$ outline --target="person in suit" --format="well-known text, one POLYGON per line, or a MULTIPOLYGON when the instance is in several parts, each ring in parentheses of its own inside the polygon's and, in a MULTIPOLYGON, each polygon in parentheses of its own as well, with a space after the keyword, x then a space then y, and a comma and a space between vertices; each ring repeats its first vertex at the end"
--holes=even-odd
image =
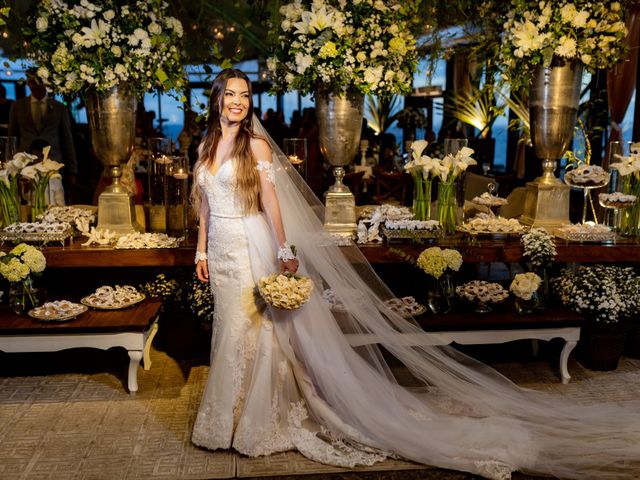
POLYGON ((9 135, 18 137, 18 151, 28 151, 33 142, 38 139, 46 141, 51 147, 50 158, 65 165, 62 173, 68 200, 70 200, 77 174, 77 164, 69 114, 65 105, 48 96, 47 89, 34 74, 29 73, 27 83, 31 92, 29 96, 14 101, 11 106, 9 120, 9 135))

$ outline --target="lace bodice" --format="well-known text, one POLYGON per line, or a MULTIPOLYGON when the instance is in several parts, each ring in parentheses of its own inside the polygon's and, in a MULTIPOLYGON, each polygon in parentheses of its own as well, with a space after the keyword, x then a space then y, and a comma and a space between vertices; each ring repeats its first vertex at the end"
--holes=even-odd
POLYGON ((199 185, 207 199, 210 209, 210 214, 214 216, 227 217, 239 217, 243 216, 243 207, 236 194, 235 165, 235 161, 229 160, 222 163, 214 175, 208 168, 201 168, 199 172, 197 180, 199 185))

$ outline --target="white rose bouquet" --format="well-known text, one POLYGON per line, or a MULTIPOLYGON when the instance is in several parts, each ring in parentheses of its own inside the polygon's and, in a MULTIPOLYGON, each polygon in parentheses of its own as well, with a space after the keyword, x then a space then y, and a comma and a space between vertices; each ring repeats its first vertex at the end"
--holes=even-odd
POLYGON ((542 282, 541 277, 531 271, 526 273, 516 274, 510 285, 509 290, 517 297, 524 300, 530 300, 535 292, 538 290, 542 282))
POLYGON ((396 0, 296 0, 279 8, 282 20, 279 26, 273 54, 268 60, 268 67, 272 73, 275 92, 297 90, 304 94, 313 93, 320 85, 325 90, 340 93, 351 91, 375 95, 403 94, 410 93, 412 88, 412 76, 417 64, 415 40, 409 28, 415 7, 413 2, 402 3, 396 0))
POLYGON ((590 0, 562 0, 558 1, 544 0, 511 0, 511 9, 503 26, 504 32, 499 59, 513 90, 528 86, 534 69, 541 64, 549 66, 554 58, 564 61, 578 60, 583 63, 588 70, 606 69, 618 62, 626 51, 623 42, 628 32, 623 17, 623 10, 619 2, 605 2, 590 0))
POLYGON ((120 2, 116 0, 40 0, 33 22, 23 31, 28 42, 27 56, 39 66, 37 76, 55 91, 62 94, 75 94, 92 86, 100 93, 127 81, 132 93, 140 96, 151 89, 170 90, 181 90, 185 84, 181 58, 180 41, 184 31, 180 21, 168 14, 168 3, 162 0, 141 0, 129 2, 120 2))
POLYGON ((439 247, 430 247, 421 252, 417 260, 417 266, 429 275, 437 279, 447 270, 454 271, 458 271, 461 267, 463 263, 462 255, 457 250, 451 249, 442 249, 439 247))
POLYGON ((276 308, 289 310, 293 310, 299 308, 309 300, 314 287, 312 280, 308 277, 302 275, 286 273, 284 274, 274 274, 260 279, 258 287, 260 294, 267 303, 276 308))
POLYGON ((609 265, 590 265, 588 266, 580 266, 575 272, 565 269, 559 277, 553 281, 554 288, 564 304, 575 310, 590 320, 601 323, 617 323, 636 315, 640 304, 640 278, 632 268, 609 265))

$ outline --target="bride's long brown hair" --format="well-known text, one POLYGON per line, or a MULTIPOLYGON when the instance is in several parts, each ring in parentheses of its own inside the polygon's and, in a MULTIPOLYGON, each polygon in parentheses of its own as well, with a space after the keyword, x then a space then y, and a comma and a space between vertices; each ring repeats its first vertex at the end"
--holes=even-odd
POLYGON ((191 200, 197 216, 199 215, 202 197, 202 193, 197 180, 200 169, 210 169, 215 160, 215 153, 222 135, 220 121, 223 104, 224 94, 228 80, 232 78, 242 79, 246 82, 249 95, 249 108, 246 116, 241 122, 232 151, 232 157, 236 163, 236 179, 239 195, 245 212, 250 213, 259 210, 259 176, 256 168, 256 161, 252 153, 250 145, 251 139, 255 137, 252 126, 253 104, 251 82, 245 73, 236 69, 224 69, 215 79, 211 88, 207 129, 207 133, 199 147, 199 157, 194 168, 191 200))

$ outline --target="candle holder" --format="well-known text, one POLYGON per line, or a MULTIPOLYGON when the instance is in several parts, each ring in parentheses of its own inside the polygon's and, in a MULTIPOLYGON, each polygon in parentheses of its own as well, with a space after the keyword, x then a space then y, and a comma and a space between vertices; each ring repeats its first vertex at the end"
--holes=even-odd
POLYGON ((172 156, 168 158, 172 161, 167 164, 167 177, 167 196, 165 200, 167 233, 176 236, 186 236, 188 232, 189 176, 187 159, 183 156, 172 156))
POLYGON ((285 138, 283 144, 283 150, 289 161, 300 174, 306 182, 307 179, 306 167, 307 163, 307 138, 285 138))
POLYGON ((153 232, 166 232, 167 228, 167 222, 166 201, 168 193, 168 187, 167 174, 168 166, 173 162, 170 156, 171 148, 171 142, 169 138, 154 137, 148 139, 148 149, 151 157, 149 162, 148 175, 149 209, 149 229, 153 232))

